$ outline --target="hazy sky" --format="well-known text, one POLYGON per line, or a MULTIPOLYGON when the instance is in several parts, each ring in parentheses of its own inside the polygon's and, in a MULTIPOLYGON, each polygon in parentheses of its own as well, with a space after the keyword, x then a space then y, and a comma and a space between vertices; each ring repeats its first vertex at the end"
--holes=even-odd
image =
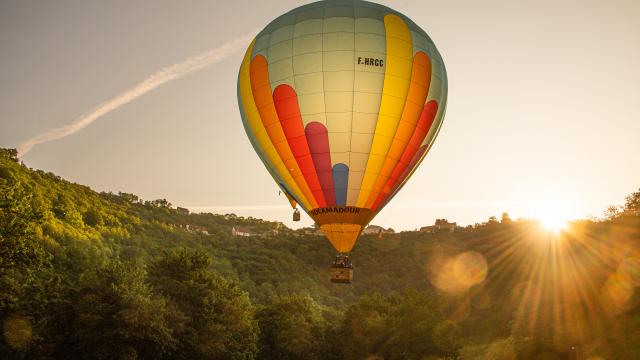
MULTIPOLYGON (((400 230, 430 224, 439 216, 464 224, 483 221, 506 210, 515 217, 555 212, 569 217, 600 215, 607 205, 623 203, 624 196, 640 188, 640 1, 410 1, 380 1, 405 14, 429 33, 442 54, 449 75, 449 102, 442 130, 431 152, 407 184, 372 223, 400 230)), ((14 147, 39 133, 68 124, 97 106, 131 88, 164 67, 218 47, 262 27, 279 15, 306 2, 292 1, 67 1, 0 0, 0 147, 14 147)), ((237 51, 220 62, 162 86, 108 114, 74 135, 35 146, 23 159, 29 167, 46 170, 99 191, 108 190, 136 193, 145 199, 165 198, 177 205, 226 213, 230 212, 292 223, 288 204, 253 151, 241 124, 236 97, 236 78, 243 51, 237 51)), ((312 223, 305 215, 298 226, 312 223)))

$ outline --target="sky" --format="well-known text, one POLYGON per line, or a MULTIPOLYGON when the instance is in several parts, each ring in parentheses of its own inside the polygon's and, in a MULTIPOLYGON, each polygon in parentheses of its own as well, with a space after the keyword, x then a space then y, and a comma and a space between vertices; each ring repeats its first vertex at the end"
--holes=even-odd
MULTIPOLYGON (((149 200, 160 198, 193 210, 236 214, 280 221, 295 228, 313 223, 305 214, 300 223, 292 223, 290 206, 258 159, 243 130, 236 98, 237 73, 248 37, 283 13, 308 2, 295 1, 60 1, 0 0, 0 147, 17 147, 40 134, 72 124, 106 102, 142 85, 143 91, 113 107, 80 130, 62 138, 37 144, 22 159, 27 166, 51 172, 99 191, 130 192, 149 200), (186 68, 180 75, 170 79, 149 76, 202 54, 209 55, 208 62, 186 68)), ((430 35, 444 59, 449 79, 448 109, 439 136, 427 157, 403 189, 371 223, 403 231, 431 224, 437 217, 467 225, 507 212, 513 217, 556 217, 567 219, 601 215, 608 205, 624 203, 624 197, 640 188, 640 65, 640 1, 594 1, 415 1, 379 1, 407 15, 430 35)))

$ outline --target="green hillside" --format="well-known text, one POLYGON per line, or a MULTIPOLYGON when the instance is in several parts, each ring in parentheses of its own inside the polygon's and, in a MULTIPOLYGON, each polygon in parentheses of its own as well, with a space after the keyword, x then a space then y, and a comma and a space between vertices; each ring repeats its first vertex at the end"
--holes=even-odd
POLYGON ((87 187, 20 164, 14 150, 0 150, 0 319, 3 327, 0 342, 0 358, 175 359, 419 359, 451 358, 472 359, 581 358, 632 359, 640 356, 640 191, 630 195, 623 206, 609 209, 602 219, 576 222, 560 234, 550 233, 531 220, 511 220, 507 214, 470 227, 457 227, 455 231, 415 232, 362 236, 354 251, 355 279, 352 284, 330 284, 327 269, 335 253, 325 238, 286 228, 284 224, 226 214, 192 214, 163 200, 144 201, 131 193, 98 193, 87 187), (248 229, 258 235, 246 237, 232 236, 233 227, 248 229))

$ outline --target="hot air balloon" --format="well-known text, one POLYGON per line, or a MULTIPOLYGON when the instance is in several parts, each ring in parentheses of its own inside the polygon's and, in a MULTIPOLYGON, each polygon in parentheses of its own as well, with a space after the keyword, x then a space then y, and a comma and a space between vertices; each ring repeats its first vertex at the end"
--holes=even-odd
POLYGON ((403 186, 428 152, 438 134, 445 111, 447 92, 447 78, 442 58, 429 36, 407 17, 385 6, 357 0, 315 2, 295 9, 275 19, 258 34, 247 49, 238 75, 238 99, 243 124, 251 144, 269 172, 294 209, 299 206, 313 219, 335 248, 338 254, 330 270, 332 282, 350 282, 354 273, 349 255, 363 229, 403 186))

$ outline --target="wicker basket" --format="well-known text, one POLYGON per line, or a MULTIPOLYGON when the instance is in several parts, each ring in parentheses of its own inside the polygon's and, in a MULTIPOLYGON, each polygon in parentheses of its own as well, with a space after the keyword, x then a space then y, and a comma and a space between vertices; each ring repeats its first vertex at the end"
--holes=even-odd
POLYGON ((331 282, 338 283, 351 283, 353 279, 353 268, 344 267, 338 266, 331 266, 329 270, 331 277, 331 282))

